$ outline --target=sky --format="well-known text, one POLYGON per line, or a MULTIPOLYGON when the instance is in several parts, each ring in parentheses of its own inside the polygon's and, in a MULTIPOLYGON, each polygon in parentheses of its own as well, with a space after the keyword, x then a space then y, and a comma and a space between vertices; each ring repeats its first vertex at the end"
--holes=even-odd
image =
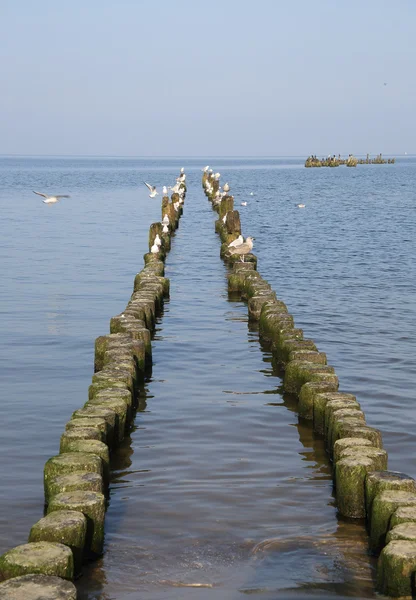
POLYGON ((0 105, 0 154, 55 155, 160 156, 296 156, 380 152, 393 155, 416 153, 416 0, 284 0, 69 0, 0 0, 1 80, 0 105))

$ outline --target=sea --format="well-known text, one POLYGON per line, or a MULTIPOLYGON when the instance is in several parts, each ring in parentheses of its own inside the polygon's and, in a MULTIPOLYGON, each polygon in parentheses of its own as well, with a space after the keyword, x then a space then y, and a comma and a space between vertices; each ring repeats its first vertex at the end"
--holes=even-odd
POLYGON ((369 556, 365 523, 339 517, 333 493, 332 468, 321 437, 298 417, 294 400, 283 395, 281 375, 272 368, 270 349, 260 342, 256 326, 248 322, 246 304, 227 297, 227 268, 219 257, 220 241, 214 230, 215 215, 201 188, 201 170, 207 163, 229 184, 241 217, 243 236, 253 235, 259 271, 288 307, 296 323, 327 357, 340 379, 340 391, 355 393, 370 425, 381 430, 391 469, 416 477, 415 343, 416 335, 416 157, 398 157, 394 165, 304 169, 304 158, 189 158, 0 157, 0 225, 1 311, 0 364, 2 399, 0 403, 0 553, 27 541, 31 526, 43 516, 43 467, 47 459, 59 452, 59 439, 73 411, 85 404, 93 370, 94 339, 109 332, 110 318, 125 309, 147 248, 149 224, 161 220, 161 194, 151 200, 143 181, 158 186, 173 185, 181 167, 186 169, 188 189, 184 212, 165 265, 172 293, 158 320, 153 342, 153 369, 146 381, 132 429, 113 457, 104 556, 88 566, 76 583, 80 600, 237 600, 247 595, 256 600, 319 598, 375 598, 375 560, 369 556), (33 191, 71 195, 54 205, 45 205, 33 191))

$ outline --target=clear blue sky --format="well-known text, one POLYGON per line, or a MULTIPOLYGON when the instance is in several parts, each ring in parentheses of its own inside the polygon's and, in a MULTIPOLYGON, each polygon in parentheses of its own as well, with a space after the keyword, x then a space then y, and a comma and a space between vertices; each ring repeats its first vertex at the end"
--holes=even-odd
POLYGON ((416 153, 416 0, 285 0, 208 0, 0 0, 1 78, 0 109, 0 154, 58 154, 159 156, 247 155, 251 156, 344 153, 416 153))

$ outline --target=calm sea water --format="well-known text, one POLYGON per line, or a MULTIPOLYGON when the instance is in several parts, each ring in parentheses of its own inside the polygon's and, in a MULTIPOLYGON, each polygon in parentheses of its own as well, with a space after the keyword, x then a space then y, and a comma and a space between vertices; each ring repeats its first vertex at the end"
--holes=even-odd
MULTIPOLYGON (((214 216, 200 186, 202 160, 64 159, 0 158, 1 245, 2 283, 0 297, 3 329, 0 344, 2 388, 1 421, 0 552, 26 541, 30 526, 43 515, 43 463, 58 451, 60 435, 73 410, 84 404, 93 368, 94 338, 108 331, 110 317, 123 309, 130 295, 135 273, 142 268, 149 224, 160 219, 160 200, 149 200, 143 179, 161 186, 172 182, 181 165, 187 168, 189 187, 185 211, 167 262, 167 274, 171 279, 171 297, 159 322, 153 343, 155 364, 130 436, 114 457, 110 504, 106 522, 106 551, 103 559, 90 566, 78 583, 81 600, 149 600, 189 598, 236 599, 248 594, 260 599, 292 597, 373 597, 373 565, 366 555, 366 535, 363 525, 338 520, 332 496, 331 471, 320 439, 314 437, 308 424, 298 422, 294 406, 280 394, 280 377, 272 371, 268 349, 260 346, 256 330, 248 326, 246 305, 227 300, 225 267, 219 258, 219 241, 214 233, 214 216), (71 194, 72 198, 52 206, 45 206, 31 190, 71 194)), ((231 186, 241 215, 244 235, 254 235, 260 270, 292 311, 297 325, 326 352, 339 377, 341 390, 356 393, 370 425, 381 428, 391 467, 416 477, 414 388, 416 324, 414 246, 416 235, 416 159, 400 159, 395 165, 306 170, 298 159, 209 159, 231 186), (307 205, 302 211, 294 207, 299 201, 307 205)))

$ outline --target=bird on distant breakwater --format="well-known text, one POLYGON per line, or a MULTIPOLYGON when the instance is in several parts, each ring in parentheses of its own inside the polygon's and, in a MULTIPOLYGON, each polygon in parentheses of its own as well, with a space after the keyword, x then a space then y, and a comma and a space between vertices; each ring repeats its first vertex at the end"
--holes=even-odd
POLYGON ((32 192, 46 199, 42 201, 44 202, 42 203, 51 204, 58 202, 61 198, 70 198, 70 196, 68 195, 55 195, 51 196, 38 192, 34 191, 32 192))
POLYGON ((304 204, 296 204, 296 207, 301 208, 305 208, 306 205, 304 204))
POLYGON ((250 237, 247 237, 245 242, 235 247, 231 247, 229 251, 231 255, 236 254, 242 256, 241 261, 244 262, 244 259, 245 255, 250 253, 253 247, 253 242, 254 238, 249 236, 250 237))
POLYGON ((229 248, 236 247, 244 243, 244 239, 242 235, 240 234, 238 237, 229 244, 228 245, 229 248))
POLYGON ((184 173, 184 169, 185 168, 181 167, 180 172, 182 175, 184 173))
POLYGON ((168 216, 169 215, 165 214, 162 220, 162 224, 165 225, 169 225, 170 221, 168 216))
POLYGON ((154 239, 154 244, 158 246, 161 246, 162 244, 161 238, 160 238, 159 234, 156 234, 156 235, 154 239))
POLYGON ((204 167, 205 168, 201 170, 205 173, 208 171, 209 167, 209 165, 208 165, 204 167))
POLYGON ((151 253, 155 254, 159 252, 159 246, 157 244, 153 244, 151 248, 151 253))
POLYGON ((226 224, 227 216, 227 214, 225 214, 222 219, 222 221, 225 225, 226 224))
POLYGON ((245 202, 241 202, 241 206, 247 206, 247 201, 243 201, 245 202))
POLYGON ((154 198, 158 193, 156 190, 156 186, 153 186, 148 183, 144 182, 143 182, 149 190, 150 192, 149 196, 150 198, 154 198))
POLYGON ((167 234, 165 233, 169 233, 169 229, 167 225, 168 224, 164 224, 162 229, 162 233, 167 234))
POLYGON ((227 192, 228 193, 230 189, 230 187, 228 183, 225 183, 223 187, 224 192, 227 192))

